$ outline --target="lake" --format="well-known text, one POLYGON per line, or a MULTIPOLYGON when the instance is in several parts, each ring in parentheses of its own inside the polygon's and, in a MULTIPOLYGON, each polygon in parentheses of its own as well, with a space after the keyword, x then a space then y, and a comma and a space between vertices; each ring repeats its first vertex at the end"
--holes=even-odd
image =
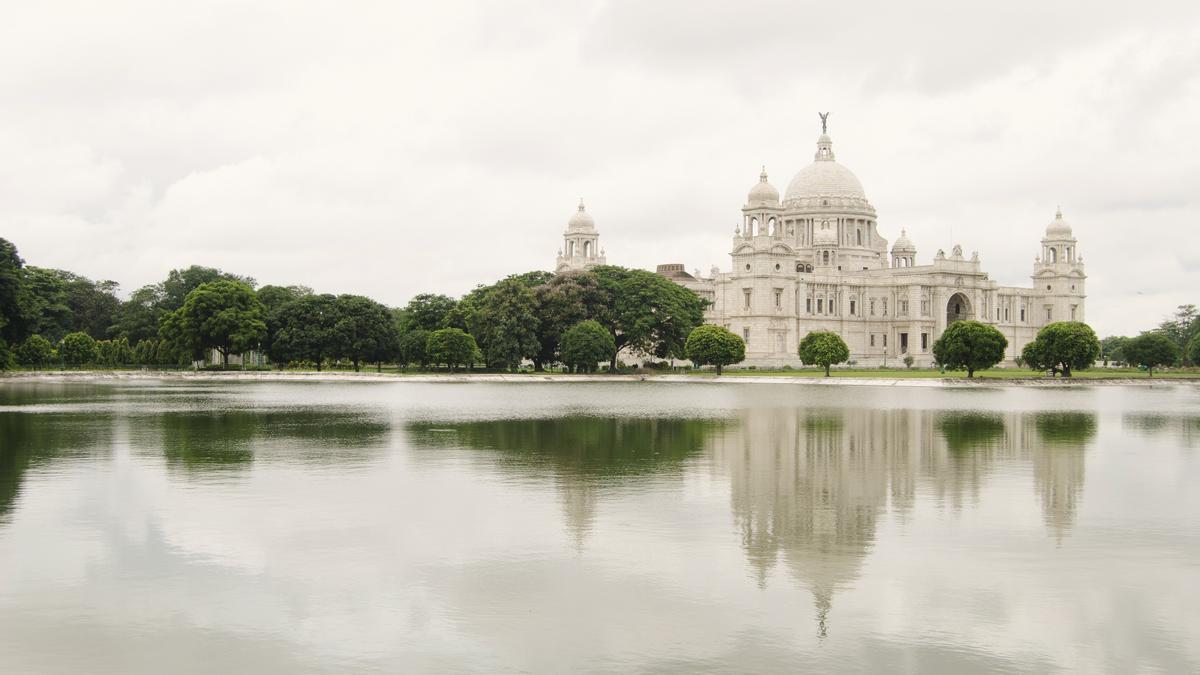
POLYGON ((1198 672, 1200 663, 1200 385, 934 388, 716 383, 320 383, 222 382, 40 383, 0 381, 0 670, 12 673, 240 673, 469 671, 596 672, 1198 672))

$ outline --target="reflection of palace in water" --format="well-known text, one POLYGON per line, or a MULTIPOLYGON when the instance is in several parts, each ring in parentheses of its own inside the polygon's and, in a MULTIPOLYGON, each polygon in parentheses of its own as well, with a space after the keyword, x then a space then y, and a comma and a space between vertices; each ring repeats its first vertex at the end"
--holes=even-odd
POLYGON ((835 590, 854 581, 872 546, 879 518, 889 510, 903 515, 912 509, 919 494, 956 509, 977 497, 990 466, 998 462, 1030 462, 1048 531, 1061 540, 1073 523, 1084 480, 1084 448, 1096 430, 1094 416, 1080 413, 998 414, 908 410, 872 410, 754 409, 741 413, 740 423, 713 437, 709 442, 716 468, 729 473, 733 513, 749 563, 759 584, 765 587, 769 573, 778 564, 814 594, 822 636, 835 590))

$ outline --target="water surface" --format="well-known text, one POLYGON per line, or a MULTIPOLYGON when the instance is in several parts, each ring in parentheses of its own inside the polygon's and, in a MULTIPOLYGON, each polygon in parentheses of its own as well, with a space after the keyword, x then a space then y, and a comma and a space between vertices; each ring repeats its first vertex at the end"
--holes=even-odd
POLYGON ((1200 386, 952 389, 689 383, 384 383, 42 384, 0 383, 0 667, 4 672, 179 673, 241 672, 582 671, 1197 672, 1200 658, 1200 386))

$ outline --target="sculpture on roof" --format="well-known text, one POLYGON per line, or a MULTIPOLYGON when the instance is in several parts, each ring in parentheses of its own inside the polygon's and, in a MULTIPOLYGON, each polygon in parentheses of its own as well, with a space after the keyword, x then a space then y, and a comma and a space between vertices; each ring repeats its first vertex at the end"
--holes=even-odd
POLYGON ((818 114, 821 120, 822 126, 822 134, 827 133, 827 119, 830 114, 828 111, 823 113, 819 112, 818 114))

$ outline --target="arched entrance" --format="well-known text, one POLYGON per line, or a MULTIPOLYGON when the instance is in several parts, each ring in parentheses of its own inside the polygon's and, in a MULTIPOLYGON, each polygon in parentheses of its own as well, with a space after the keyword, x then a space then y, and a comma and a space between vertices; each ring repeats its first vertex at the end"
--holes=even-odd
POLYGON ((947 314, 946 325, 949 326, 950 324, 960 320, 968 320, 974 318, 968 298, 962 293, 955 293, 950 298, 947 304, 947 314))

